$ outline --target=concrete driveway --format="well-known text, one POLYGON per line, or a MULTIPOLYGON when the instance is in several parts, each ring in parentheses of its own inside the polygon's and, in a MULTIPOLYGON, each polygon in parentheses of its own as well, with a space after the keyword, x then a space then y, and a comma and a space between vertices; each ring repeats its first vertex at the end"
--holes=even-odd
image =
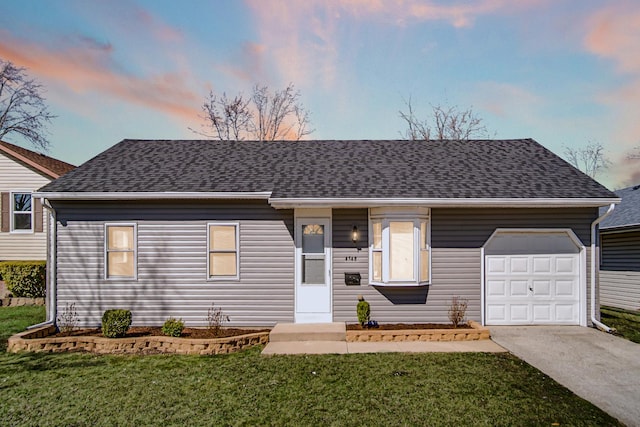
POLYGON ((568 326, 495 326, 489 328, 494 341, 531 365, 537 368, 581 397, 589 401, 629 426, 640 426, 640 345, 592 328, 568 326))

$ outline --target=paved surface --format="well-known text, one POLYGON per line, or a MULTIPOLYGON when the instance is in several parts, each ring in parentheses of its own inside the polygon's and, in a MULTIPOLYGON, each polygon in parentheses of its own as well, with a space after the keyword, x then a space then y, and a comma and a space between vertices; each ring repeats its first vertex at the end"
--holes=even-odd
POLYGON ((262 351, 262 355, 289 354, 336 354, 359 353, 402 352, 505 352, 506 350, 491 340, 480 340, 476 341, 436 342, 357 342, 335 341, 303 341, 281 342, 269 342, 262 351))
POLYGON ((640 426, 640 345, 605 333, 592 328, 567 326, 501 326, 490 328, 492 339, 497 343, 528 363, 540 370, 578 395, 594 404, 629 426, 640 426))

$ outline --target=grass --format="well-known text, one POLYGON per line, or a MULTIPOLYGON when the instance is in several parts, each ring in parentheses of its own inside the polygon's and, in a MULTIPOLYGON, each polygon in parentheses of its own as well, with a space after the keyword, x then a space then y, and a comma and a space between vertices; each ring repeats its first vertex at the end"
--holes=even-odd
POLYGON ((44 321, 46 315, 44 306, 20 306, 18 307, 0 307, 0 352, 6 351, 7 339, 12 335, 18 332, 25 330, 28 326, 39 323, 44 321))
MULTIPOLYGON (((0 420, 7 425, 72 425, 76 426, 127 425, 484 425, 619 425, 617 421, 519 359, 509 354, 456 353, 315 355, 311 356, 260 356, 260 348, 230 355, 205 357, 165 355, 153 356, 99 356, 88 354, 0 354, 0 420)), ((0 330, 7 331, 6 321, 0 321, 0 330)), ((5 320, 12 314, 1 313, 5 320)))
POLYGON ((603 307, 601 309, 601 321, 605 324, 616 329, 616 334, 626 339, 636 343, 640 343, 640 313, 620 309, 611 307, 603 307))

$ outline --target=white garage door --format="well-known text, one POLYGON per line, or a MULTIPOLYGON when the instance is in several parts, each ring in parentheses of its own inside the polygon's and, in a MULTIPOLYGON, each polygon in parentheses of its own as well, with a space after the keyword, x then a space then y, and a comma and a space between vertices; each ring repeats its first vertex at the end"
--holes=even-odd
POLYGON ((493 248, 485 257, 485 284, 486 324, 493 325, 567 324, 576 325, 580 324, 580 257, 576 247, 571 248, 559 235, 549 236, 536 235, 535 238, 522 236, 511 236, 505 235, 502 242, 494 242, 493 248), (550 253, 552 249, 560 250, 567 253, 550 253), (510 240, 506 245, 504 239, 510 240))

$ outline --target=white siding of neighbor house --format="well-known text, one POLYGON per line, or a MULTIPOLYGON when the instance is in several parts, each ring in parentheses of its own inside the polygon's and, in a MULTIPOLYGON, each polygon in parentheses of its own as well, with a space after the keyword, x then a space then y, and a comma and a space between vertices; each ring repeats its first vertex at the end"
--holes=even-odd
MULTIPOLYGON (((46 260, 47 247, 46 232, 19 233, 3 232, 0 231, 0 261, 5 260, 46 260)), ((0 152, 0 192, 25 191, 34 191, 50 182, 51 180, 38 173, 0 152)), ((43 230, 47 230, 46 223, 46 211, 43 210, 43 230)))
POLYGON ((608 306, 634 311, 640 310, 640 272, 626 271, 610 271, 600 270, 600 291, 601 305, 608 306))
POLYGON ((57 277, 58 283, 58 311, 64 310, 66 304, 75 304, 82 326, 98 326, 103 312, 108 309, 123 308, 133 311, 133 325, 160 325, 170 316, 183 319, 187 326, 206 326, 207 311, 214 302, 230 319, 228 326, 271 326, 278 322, 293 322, 294 273, 293 211, 275 211, 265 203, 222 203, 214 204, 197 203, 186 206, 176 203, 136 205, 127 206, 107 204, 89 206, 56 204, 59 209, 57 277), (207 222, 230 221, 239 223, 240 237, 240 280, 218 281, 207 280, 207 222), (138 254, 137 267, 138 279, 104 279, 104 222, 119 222, 137 223, 138 254))

